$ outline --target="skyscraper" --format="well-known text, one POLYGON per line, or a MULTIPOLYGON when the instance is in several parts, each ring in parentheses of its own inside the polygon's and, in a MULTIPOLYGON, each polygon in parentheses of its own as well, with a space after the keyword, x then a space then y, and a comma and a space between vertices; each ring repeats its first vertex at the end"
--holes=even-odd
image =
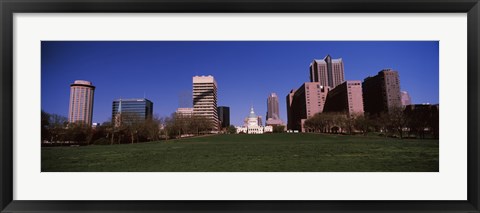
POLYGON ((217 108, 220 125, 223 128, 229 127, 230 125, 230 108, 225 106, 220 106, 217 108))
POLYGON ((349 115, 363 115, 364 111, 362 92, 361 81, 346 81, 339 85, 330 91, 328 93, 323 111, 326 112, 339 112, 344 113, 345 111, 349 115))
POLYGON ((77 123, 77 122, 85 124, 91 127, 92 123, 93 108, 94 94, 95 86, 93 86, 91 82, 83 80, 75 80, 73 84, 70 85, 70 93, 69 112, 68 119, 70 123, 77 123))
POLYGON ((277 93, 272 93, 268 96, 267 101, 267 112, 266 119, 279 119, 279 109, 278 98, 276 94, 277 93))
POLYGON ((116 127, 120 126, 124 123, 132 124, 131 123, 146 121, 145 120, 152 117, 153 111, 153 102, 147 99, 143 98, 137 99, 118 99, 113 101, 112 106, 112 122, 116 127))
POLYGON ((209 75, 210 76, 193 76, 193 101, 194 115, 199 116, 203 116, 206 120, 211 122, 211 128, 214 132, 219 129, 219 122, 217 108, 217 84, 213 76, 209 75))
POLYGON ((294 95, 296 91, 295 89, 292 89, 286 97, 286 102, 287 120, 287 129, 292 130, 294 127, 294 116, 292 108, 292 104, 294 95))
POLYGON ((319 82, 321 86, 327 86, 333 88, 344 82, 344 66, 342 58, 336 59, 332 59, 330 55, 327 55, 324 59, 320 60, 314 59, 310 66, 310 82, 319 82))
POLYGON ((402 106, 404 107, 408 105, 411 105, 411 98, 408 92, 406 91, 401 91, 401 98, 402 106))
POLYGON ((372 77, 368 77, 364 80, 362 84, 363 96, 364 108, 365 112, 371 115, 378 114, 382 112, 390 112, 392 108, 400 108, 402 105, 401 101, 400 88, 400 82, 398 72, 391 69, 385 69, 380 71, 377 75, 372 77))
POLYGON ((267 113, 265 123, 267 125, 277 126, 280 125, 284 125, 282 120, 280 118, 279 108, 278 97, 276 93, 272 93, 268 96, 267 101, 267 113))

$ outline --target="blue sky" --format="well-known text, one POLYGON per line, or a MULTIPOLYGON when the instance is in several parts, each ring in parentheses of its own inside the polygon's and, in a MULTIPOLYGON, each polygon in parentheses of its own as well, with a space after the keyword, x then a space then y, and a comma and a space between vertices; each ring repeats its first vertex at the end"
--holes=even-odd
POLYGON ((291 89, 300 87, 302 83, 309 81, 309 65, 313 59, 323 59, 328 53, 334 58, 344 58, 345 80, 362 80, 367 77, 376 75, 381 69, 392 68, 398 71, 400 76, 401 90, 409 91, 413 103, 439 103, 439 48, 438 41, 216 41, 43 41, 41 52, 41 108, 47 112, 68 116, 69 86, 76 80, 90 80, 96 88, 94 101, 93 122, 105 122, 110 118, 112 101, 118 98, 147 98, 154 102, 154 114, 167 117, 179 107, 182 94, 190 94, 192 90, 192 77, 196 75, 214 75, 218 85, 218 106, 230 106, 232 125, 240 125, 249 113, 249 109, 252 104, 257 114, 265 118, 267 97, 273 91, 279 96, 280 116, 286 123, 286 96, 291 89))

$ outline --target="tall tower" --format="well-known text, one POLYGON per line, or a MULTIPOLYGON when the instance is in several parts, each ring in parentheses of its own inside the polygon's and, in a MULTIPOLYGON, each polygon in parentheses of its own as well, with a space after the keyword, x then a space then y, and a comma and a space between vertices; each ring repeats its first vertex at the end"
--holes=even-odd
POLYGON ((294 128, 294 114, 292 106, 293 100, 294 95, 296 91, 295 89, 292 89, 286 97, 286 102, 287 120, 287 129, 291 130, 292 129, 294 128))
POLYGON ((267 99, 267 113, 266 120, 271 119, 279 119, 279 110, 278 95, 277 97, 276 93, 271 93, 267 99))
POLYGON ((393 108, 399 108, 402 106, 400 88, 400 81, 399 77, 398 72, 391 69, 385 69, 378 72, 377 76, 372 77, 368 77, 363 81, 362 86, 363 93, 364 111, 371 115, 377 114, 381 112, 389 112, 393 108))
POLYGON ((315 59, 310 65, 310 82, 319 82, 321 86, 327 86, 333 88, 343 83, 344 81, 344 66, 342 58, 336 59, 332 59, 330 55, 327 55, 324 59, 320 60, 315 59))
POLYGON ((217 84, 213 76, 209 75, 210 76, 193 76, 193 111, 194 115, 203 117, 211 122, 211 128, 214 132, 219 129, 219 122, 217 108, 217 84))
POLYGON ((79 122, 90 126, 92 125, 93 105, 95 85, 94 87, 91 82, 83 80, 75 80, 73 84, 70 85, 70 94, 69 113, 68 117, 70 123, 74 123, 79 122))
POLYGON ((401 91, 401 98, 402 106, 404 107, 408 105, 411 105, 411 98, 408 92, 406 91, 401 91))

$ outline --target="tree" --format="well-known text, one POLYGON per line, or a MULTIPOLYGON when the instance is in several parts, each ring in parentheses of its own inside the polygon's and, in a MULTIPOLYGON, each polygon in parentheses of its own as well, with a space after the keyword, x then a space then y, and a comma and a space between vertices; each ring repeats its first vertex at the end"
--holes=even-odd
POLYGON ((371 120, 368 116, 360 115, 358 116, 356 116, 354 122, 354 128, 357 130, 361 131, 363 134, 363 135, 367 135, 367 133, 373 131, 374 129, 374 121, 371 120))
POLYGON ((277 126, 273 126, 273 133, 281 133, 285 132, 285 126, 281 125, 275 125, 277 126))
POLYGON ((350 131, 353 127, 353 121, 347 121, 348 116, 344 113, 330 112, 325 112, 321 113, 318 113, 313 116, 305 121, 304 126, 306 129, 306 131, 318 132, 327 133, 339 133, 344 130, 350 131))
POLYGON ((50 114, 42 110, 41 111, 41 139, 42 141, 49 140, 51 136, 51 133, 49 128, 50 124, 50 114))
POLYGON ((427 132, 431 133, 432 137, 438 138, 439 134, 439 111, 438 105, 417 105, 411 106, 406 108, 404 113, 406 118, 406 125, 409 129, 411 134, 413 134, 421 138, 425 138, 427 132))
POLYGON ((92 129, 91 127, 85 124, 80 122, 75 122, 77 123, 69 123, 68 126, 67 130, 66 139, 73 142, 77 144, 85 145, 89 145, 91 141, 92 137, 91 138, 92 129))
POLYGON ((231 125, 227 127, 227 132, 230 134, 235 134, 236 132, 236 128, 232 125, 231 125))
POLYGON ((430 111, 430 116, 428 120, 428 125, 431 130, 433 138, 439 138, 439 110, 438 105, 436 106, 434 105, 430 111))
POLYGON ((65 141, 66 132, 66 128, 68 123, 68 119, 64 116, 63 116, 56 114, 49 114, 48 127, 50 135, 50 141, 52 142, 65 141))
POLYGON ((390 110, 388 114, 389 118, 388 123, 389 126, 392 131, 398 133, 399 137, 402 138, 403 138, 403 129, 406 127, 407 123, 407 119, 405 118, 403 109, 399 107, 393 107, 395 108, 390 108, 390 110))

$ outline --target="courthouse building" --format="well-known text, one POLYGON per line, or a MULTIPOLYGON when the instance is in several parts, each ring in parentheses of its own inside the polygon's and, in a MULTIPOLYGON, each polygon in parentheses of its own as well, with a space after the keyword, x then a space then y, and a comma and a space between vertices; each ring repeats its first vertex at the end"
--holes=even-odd
POLYGON ((249 116, 245 119, 244 125, 236 127, 237 133, 256 134, 261 134, 269 132, 273 132, 273 127, 271 126, 262 126, 261 121, 257 115, 255 114, 253 106, 252 105, 249 116))

